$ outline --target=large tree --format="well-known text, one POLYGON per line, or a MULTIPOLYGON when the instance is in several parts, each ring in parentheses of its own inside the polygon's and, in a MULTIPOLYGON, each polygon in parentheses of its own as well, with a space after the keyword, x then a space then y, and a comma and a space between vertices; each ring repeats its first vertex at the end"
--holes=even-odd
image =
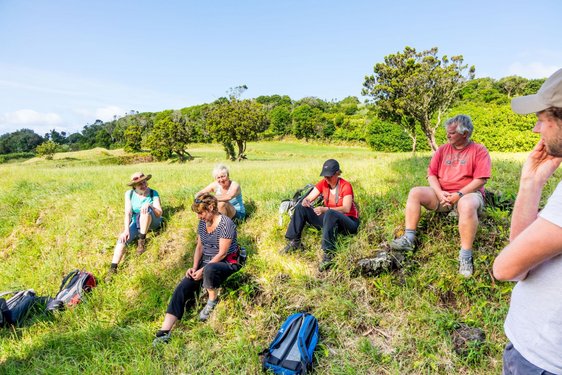
POLYGON ((232 160, 241 160, 246 158, 246 147, 247 141, 257 140, 259 134, 265 131, 269 125, 266 112, 262 105, 254 100, 240 100, 239 97, 241 93, 239 88, 247 89, 247 86, 239 86, 238 88, 232 89, 228 99, 221 98, 211 105, 206 118, 208 131, 215 140, 223 144, 228 157, 232 160), (233 145, 236 144, 238 150, 236 156, 233 145))
POLYGON ((147 137, 146 144, 151 150, 151 154, 161 160, 171 157, 173 153, 176 153, 181 161, 189 160, 193 159, 191 155, 186 149, 188 144, 194 141, 196 124, 188 120, 178 111, 165 110, 157 114, 154 121, 154 125, 150 133, 147 137))
POLYGON ((461 55, 449 58, 444 55, 441 59, 437 55, 439 48, 435 47, 427 51, 417 52, 414 48, 406 47, 403 52, 399 52, 386 56, 383 63, 375 63, 373 75, 365 77, 362 94, 371 97, 378 107, 380 117, 400 124, 413 141, 413 152, 416 146, 416 126, 420 127, 432 150, 436 150, 435 132, 441 121, 442 117, 458 98, 459 92, 464 82, 474 77, 474 66, 468 68, 461 55))

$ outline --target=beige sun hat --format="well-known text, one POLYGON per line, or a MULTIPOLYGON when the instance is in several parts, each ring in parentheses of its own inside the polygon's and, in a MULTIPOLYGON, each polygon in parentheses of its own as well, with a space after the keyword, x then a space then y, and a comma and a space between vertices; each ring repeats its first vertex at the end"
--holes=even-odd
POLYGON ((526 114, 539 112, 547 109, 551 107, 557 107, 562 108, 562 69, 559 69, 546 80, 536 94, 513 98, 511 104, 513 111, 520 114, 526 114))
POLYGON ((128 186, 132 186, 146 180, 147 181, 151 179, 152 175, 150 174, 146 175, 142 172, 136 172, 131 175, 131 179, 130 180, 127 184, 128 186))

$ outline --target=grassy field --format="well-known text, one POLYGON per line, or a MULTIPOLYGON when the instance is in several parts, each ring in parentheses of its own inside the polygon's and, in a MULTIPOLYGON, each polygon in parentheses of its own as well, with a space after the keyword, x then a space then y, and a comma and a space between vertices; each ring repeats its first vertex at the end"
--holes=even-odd
MULTIPOLYGON (((273 142, 248 145, 249 161, 227 162, 233 179, 239 182, 252 212, 250 218, 239 226, 239 240, 250 251, 247 267, 230 279, 220 294, 221 301, 208 323, 197 321, 198 308, 187 313, 174 332, 170 345, 153 348, 151 344, 174 287, 191 263, 195 240, 196 216, 190 210, 193 194, 212 180, 211 169, 225 157, 218 145, 199 145, 189 149, 196 159, 185 164, 173 163, 118 164, 123 152, 99 149, 56 155, 53 161, 34 159, 21 163, 0 165, 0 291, 31 287, 40 295, 55 295, 63 276, 74 268, 84 268, 97 276, 101 284, 76 308, 50 315, 38 314, 21 328, 0 329, 0 374, 112 374, 116 373, 169 374, 253 374, 261 372, 257 353, 267 346, 286 317, 295 311, 308 310, 319 319, 321 340, 315 355, 315 374, 422 374, 433 373, 488 374, 501 372, 501 354, 506 340, 502 328, 512 284, 495 281, 491 276, 491 263, 508 238, 509 212, 487 209, 475 243, 475 276, 467 280, 457 274, 458 233, 455 219, 424 213, 419 230, 422 243, 402 270, 376 277, 358 275, 356 261, 371 255, 403 228, 403 210, 410 186, 424 185, 429 155, 391 154, 372 153, 368 148, 273 142), (278 203, 304 184, 317 181, 323 160, 334 157, 340 161, 344 177, 353 183, 362 221, 359 235, 340 239, 335 267, 327 273, 318 273, 317 266, 320 255, 319 233, 311 229, 305 231, 306 252, 282 256, 277 251, 284 246, 284 227, 278 227, 278 203), (110 284, 103 282, 122 223, 123 196, 129 176, 138 170, 154 175, 149 184, 161 194, 165 216, 165 229, 151 236, 147 252, 139 257, 130 247, 117 275, 110 284), (487 340, 461 355, 454 353, 451 333, 462 323, 483 329, 487 340)), ((523 154, 493 154, 493 177, 487 187, 514 196, 523 154)), ((551 183, 544 194, 553 190, 551 183)))

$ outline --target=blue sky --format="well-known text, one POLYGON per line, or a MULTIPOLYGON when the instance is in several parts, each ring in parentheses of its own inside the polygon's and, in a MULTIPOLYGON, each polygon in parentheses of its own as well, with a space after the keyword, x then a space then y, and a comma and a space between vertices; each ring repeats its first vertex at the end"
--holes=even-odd
POLYGON ((386 1, 373 0, 319 1, 188 1, 101 0, 91 1, 0 0, 0 134, 28 127, 42 135, 50 129, 74 133, 97 119, 108 120, 132 110, 143 112, 176 109, 212 101, 226 94, 229 88, 244 84, 248 86, 244 98, 276 94, 288 95, 294 99, 313 96, 328 100, 360 95, 364 76, 372 73, 374 64, 409 45, 421 51, 437 45, 440 55, 463 55, 466 63, 476 66, 476 76, 498 78, 515 74, 530 78, 546 77, 562 66, 562 29, 559 25, 562 4, 560 0, 386 1))

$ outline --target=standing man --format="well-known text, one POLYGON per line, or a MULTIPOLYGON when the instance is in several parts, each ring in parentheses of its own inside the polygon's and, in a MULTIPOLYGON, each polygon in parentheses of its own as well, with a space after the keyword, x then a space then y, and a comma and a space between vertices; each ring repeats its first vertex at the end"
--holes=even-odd
POLYGON ((507 375, 526 374, 562 374, 562 255, 562 183, 558 185, 545 207, 537 214, 543 187, 559 166, 562 160, 562 68, 549 77, 536 94, 512 99, 512 109, 519 114, 537 113, 537 121, 533 131, 540 134, 541 139, 530 154, 522 169, 519 190, 515 203, 511 223, 510 244, 502 250, 494 262, 493 273, 498 280, 509 280, 518 281, 512 292, 510 308, 504 325, 506 335, 510 341, 506 346, 503 357, 503 373, 507 375))
POLYGON ((470 277, 473 273, 472 247, 478 226, 478 216, 484 208, 484 186, 491 174, 491 161, 488 151, 483 145, 473 142, 470 138, 473 131, 473 125, 469 116, 459 115, 446 121, 445 126, 447 134, 448 143, 440 146, 432 158, 428 170, 428 177, 429 187, 415 187, 410 190, 406 205, 405 220, 405 234, 401 237, 392 241, 390 247, 395 250, 402 251, 412 251, 414 247, 417 226, 421 215, 421 206, 429 210, 441 212, 457 211, 459 219, 458 224, 461 242, 459 257, 460 264, 459 273, 465 277, 470 277))

